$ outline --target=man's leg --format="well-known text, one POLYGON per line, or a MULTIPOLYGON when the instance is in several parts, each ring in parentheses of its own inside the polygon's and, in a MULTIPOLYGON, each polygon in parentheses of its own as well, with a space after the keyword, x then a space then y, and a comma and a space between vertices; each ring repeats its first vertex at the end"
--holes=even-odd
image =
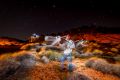
POLYGON ((72 55, 71 54, 67 57, 68 65, 68 69, 70 72, 73 71, 74 65, 72 63, 72 55))
POLYGON ((61 65, 60 64, 62 71, 64 68, 64 67, 65 55, 63 55, 60 59, 61 65))

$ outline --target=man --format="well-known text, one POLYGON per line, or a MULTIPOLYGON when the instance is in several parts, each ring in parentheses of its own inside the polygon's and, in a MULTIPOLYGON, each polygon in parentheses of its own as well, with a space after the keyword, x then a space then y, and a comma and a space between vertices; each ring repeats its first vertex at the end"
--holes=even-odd
POLYGON ((61 61, 61 65, 62 71, 64 68, 64 61, 67 60, 68 62, 68 70, 71 71, 73 70, 74 65, 72 63, 72 49, 76 47, 75 46, 74 42, 70 39, 70 35, 67 35, 65 40, 67 41, 63 44, 66 44, 64 45, 65 49, 63 53, 63 55, 60 60, 61 61))

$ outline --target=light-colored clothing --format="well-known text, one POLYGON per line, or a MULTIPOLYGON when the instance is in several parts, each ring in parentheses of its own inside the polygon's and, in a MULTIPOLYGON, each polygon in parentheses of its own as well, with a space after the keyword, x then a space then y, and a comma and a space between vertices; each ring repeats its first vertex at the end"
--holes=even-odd
POLYGON ((72 49, 70 48, 66 48, 68 49, 64 50, 64 54, 63 52, 64 55, 68 55, 72 53, 72 49))
POLYGON ((68 68, 70 71, 69 66, 70 65, 72 65, 72 49, 75 48, 75 45, 73 41, 71 40, 67 40, 65 44, 64 42, 65 46, 64 45, 65 49, 63 53, 63 55, 60 60, 61 62, 61 67, 63 70, 64 66, 64 62, 66 59, 69 63, 68 64, 68 68))
POLYGON ((72 54, 70 52, 69 55, 63 55, 60 59, 60 61, 63 63, 66 59, 68 62, 72 62, 72 56, 71 58, 72 54))
POLYGON ((73 49, 71 48, 75 48, 75 45, 73 41, 72 40, 68 40, 67 42, 66 40, 67 48, 73 49))
POLYGON ((73 41, 71 40, 67 40, 65 44, 65 49, 63 53, 64 55, 68 55, 72 53, 72 49, 75 48, 75 45, 73 41))

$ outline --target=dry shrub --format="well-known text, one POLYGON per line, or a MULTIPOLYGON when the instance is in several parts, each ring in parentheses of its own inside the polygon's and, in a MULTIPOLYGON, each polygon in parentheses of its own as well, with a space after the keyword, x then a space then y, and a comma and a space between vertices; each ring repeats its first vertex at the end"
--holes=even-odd
POLYGON ((120 55, 118 55, 115 57, 113 58, 117 61, 115 62, 120 62, 120 55))
POLYGON ((31 43, 23 45, 20 49, 24 50, 28 50, 37 48, 38 45, 39 47, 39 43, 31 43))
POLYGON ((119 43, 116 47, 116 48, 120 49, 120 45, 119 43))
POLYGON ((22 65, 20 66, 30 66, 36 63, 37 59, 38 59, 35 54, 33 54, 29 52, 24 51, 20 51, 20 52, 11 53, 5 54, 3 54, 0 58, 1 61, 5 60, 6 61, 11 61, 9 62, 14 61, 18 62, 22 65))
POLYGON ((113 74, 119 76, 120 76, 120 65, 112 64, 109 63, 103 59, 91 59, 87 61, 85 65, 87 66, 85 67, 89 67, 95 69, 99 71, 101 71, 105 73, 113 74))
POLYGON ((16 57, 15 56, 15 60, 20 62, 21 64, 21 66, 29 68, 29 67, 33 67, 35 65, 36 61, 36 57, 32 54, 22 54, 24 55, 20 55, 16 57))
POLYGON ((82 74, 77 73, 73 73, 69 76, 68 76, 67 80, 92 80, 86 76, 82 74))
POLYGON ((10 58, 10 57, 12 53, 7 53, 0 55, 0 60, 5 60, 9 58, 10 58))
POLYGON ((116 52, 117 54, 118 50, 117 48, 111 48, 111 50, 112 52, 116 52))
POLYGON ((32 43, 24 45, 20 48, 23 50, 30 50, 34 44, 32 43))
MULTIPOLYGON (((108 52, 106 53, 105 54, 106 55, 115 56, 117 54, 112 52, 108 52)), ((103 54, 103 55, 104 55, 104 54, 103 54)))
POLYGON ((41 54, 39 54, 40 57, 44 56, 48 57, 49 60, 59 60, 60 58, 61 56, 62 58, 62 54, 59 52, 52 50, 47 50, 41 54))
POLYGON ((2 61, 4 60, 0 61, 0 80, 4 80, 15 73, 19 68, 20 67, 20 63, 14 60, 12 60, 8 59, 10 60, 6 60, 2 61))
POLYGON ((94 49, 92 53, 95 54, 103 54, 103 51, 98 49, 94 49))
POLYGON ((35 60, 35 56, 32 54, 22 54, 24 55, 20 55, 16 57, 16 60, 21 61, 25 59, 30 59, 35 60))

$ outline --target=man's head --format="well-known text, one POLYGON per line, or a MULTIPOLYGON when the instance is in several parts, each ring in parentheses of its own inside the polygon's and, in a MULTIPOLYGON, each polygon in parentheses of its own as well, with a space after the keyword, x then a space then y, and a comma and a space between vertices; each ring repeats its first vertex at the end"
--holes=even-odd
POLYGON ((66 40, 70 40, 70 38, 71 38, 69 34, 67 35, 66 36, 66 40))

